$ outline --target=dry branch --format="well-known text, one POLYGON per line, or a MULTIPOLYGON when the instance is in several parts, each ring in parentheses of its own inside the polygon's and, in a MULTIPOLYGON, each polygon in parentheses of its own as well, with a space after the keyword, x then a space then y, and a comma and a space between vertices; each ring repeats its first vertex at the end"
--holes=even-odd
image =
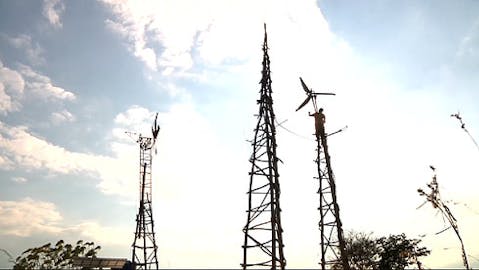
MULTIPOLYGON (((443 216, 449 221, 450 227, 447 228, 437 233, 438 234, 443 232, 452 227, 454 230, 460 242, 462 251, 462 256, 463 264, 466 268, 468 270, 470 269, 463 241, 460 235, 457 223, 457 220, 452 213, 447 205, 441 200, 437 181, 437 177, 435 172, 435 168, 432 166, 430 166, 434 174, 431 182, 427 186, 431 191, 428 193, 421 189, 417 190, 420 196, 426 196, 426 202, 421 205, 420 207, 424 205, 425 203, 430 202, 434 208, 439 210, 443 216)), ((461 118, 457 115, 458 119, 462 122, 461 118)))

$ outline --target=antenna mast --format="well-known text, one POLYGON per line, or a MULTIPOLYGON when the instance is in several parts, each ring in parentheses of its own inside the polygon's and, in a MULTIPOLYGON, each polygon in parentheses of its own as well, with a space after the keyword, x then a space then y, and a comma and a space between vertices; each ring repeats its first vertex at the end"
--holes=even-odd
POLYGON ((136 216, 136 229, 134 241, 132 245, 133 249, 132 254, 132 262, 136 269, 158 269, 157 246, 155 240, 154 224, 152 206, 152 148, 154 147, 160 128, 157 122, 158 113, 157 112, 152 129, 152 137, 145 137, 140 134, 136 142, 137 142, 140 147, 140 184, 139 188, 140 192, 140 198, 138 214, 136 216))
POLYGON ((253 152, 250 161, 252 165, 250 173, 250 178, 248 196, 247 222, 244 228, 243 262, 241 265, 243 269, 284 269, 286 264, 283 252, 283 248, 282 231, 280 215, 281 210, 279 201, 280 193, 278 166, 278 159, 276 155, 276 133, 274 124, 275 120, 275 116, 273 110, 273 104, 270 71, 270 62, 268 52, 266 24, 263 48, 263 65, 260 95, 260 99, 256 101, 259 105, 258 121, 254 131, 253 152))
POLYGON ((316 97, 319 95, 336 95, 333 93, 317 93, 308 88, 300 76, 301 84, 308 97, 305 100, 296 110, 297 111, 304 107, 308 102, 312 100, 315 113, 309 115, 315 117, 315 133, 317 145, 317 157, 315 161, 317 167, 318 177, 314 178, 319 180, 319 186, 318 193, 320 196, 320 205, 318 209, 320 213, 319 229, 321 234, 321 260, 320 264, 322 270, 330 269, 334 266, 341 265, 341 269, 346 270, 350 269, 348 262, 343 234, 342 225, 339 213, 339 206, 337 202, 336 187, 329 154, 327 142, 327 136, 325 132, 325 116, 322 108, 318 108, 316 97))

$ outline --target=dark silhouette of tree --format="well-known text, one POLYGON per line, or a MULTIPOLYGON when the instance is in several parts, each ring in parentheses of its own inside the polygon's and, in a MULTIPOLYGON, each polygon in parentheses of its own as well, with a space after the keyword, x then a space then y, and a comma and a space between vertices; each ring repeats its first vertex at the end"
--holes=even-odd
POLYGON ((379 256, 380 258, 378 266, 378 270, 383 270, 404 269, 409 266, 415 264, 421 269, 421 264, 418 259, 423 256, 427 256, 431 252, 425 247, 419 247, 418 244, 422 241, 418 239, 407 239, 404 233, 399 235, 391 235, 388 237, 382 237, 376 240, 377 246, 379 249, 379 256))
MULTIPOLYGON (((419 247, 420 239, 407 239, 405 234, 392 235, 375 239, 370 234, 351 232, 345 237, 346 245, 346 251, 348 255, 348 260, 351 270, 402 270, 411 265, 415 265, 422 270, 422 265, 419 260, 420 257, 427 256, 430 252, 426 247, 419 247)), ((333 266, 333 270, 341 270, 342 268, 340 264, 333 266)))
POLYGON ((349 232, 345 239, 346 243, 346 251, 348 255, 349 263, 351 270, 370 269, 374 269, 375 265, 376 265, 379 258, 379 248, 377 247, 376 240, 372 239, 371 234, 366 234, 361 232, 357 233, 353 232, 349 232))
POLYGON ((16 258, 13 269, 73 269, 72 262, 73 258, 81 256, 82 257, 96 257, 97 252, 99 251, 101 247, 96 245, 92 242, 85 242, 82 240, 77 241, 76 245, 66 244, 63 240, 59 240, 53 247, 50 242, 42 246, 28 249, 23 252, 20 256, 16 258))

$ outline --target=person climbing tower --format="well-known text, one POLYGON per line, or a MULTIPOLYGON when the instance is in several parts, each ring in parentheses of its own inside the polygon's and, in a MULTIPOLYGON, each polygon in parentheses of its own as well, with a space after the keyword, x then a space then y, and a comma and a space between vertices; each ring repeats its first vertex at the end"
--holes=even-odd
POLYGON ((315 125, 316 137, 319 138, 320 136, 320 134, 324 133, 324 130, 325 116, 323 113, 323 108, 320 108, 319 111, 318 111, 313 114, 310 113, 309 115, 315 117, 315 125))

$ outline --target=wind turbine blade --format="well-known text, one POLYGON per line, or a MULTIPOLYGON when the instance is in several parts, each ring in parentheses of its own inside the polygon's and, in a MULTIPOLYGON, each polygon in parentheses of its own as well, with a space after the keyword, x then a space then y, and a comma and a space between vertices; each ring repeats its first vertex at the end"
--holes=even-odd
POLYGON ((311 89, 310 91, 308 88, 301 77, 300 76, 300 80, 303 88, 306 93, 309 94, 311 93, 311 89))
POLYGON ((311 93, 315 96, 322 95, 337 95, 334 93, 311 93))
POLYGON ((296 110, 297 111, 301 109, 303 107, 310 101, 311 97, 311 96, 308 95, 308 96, 303 102, 296 110))

